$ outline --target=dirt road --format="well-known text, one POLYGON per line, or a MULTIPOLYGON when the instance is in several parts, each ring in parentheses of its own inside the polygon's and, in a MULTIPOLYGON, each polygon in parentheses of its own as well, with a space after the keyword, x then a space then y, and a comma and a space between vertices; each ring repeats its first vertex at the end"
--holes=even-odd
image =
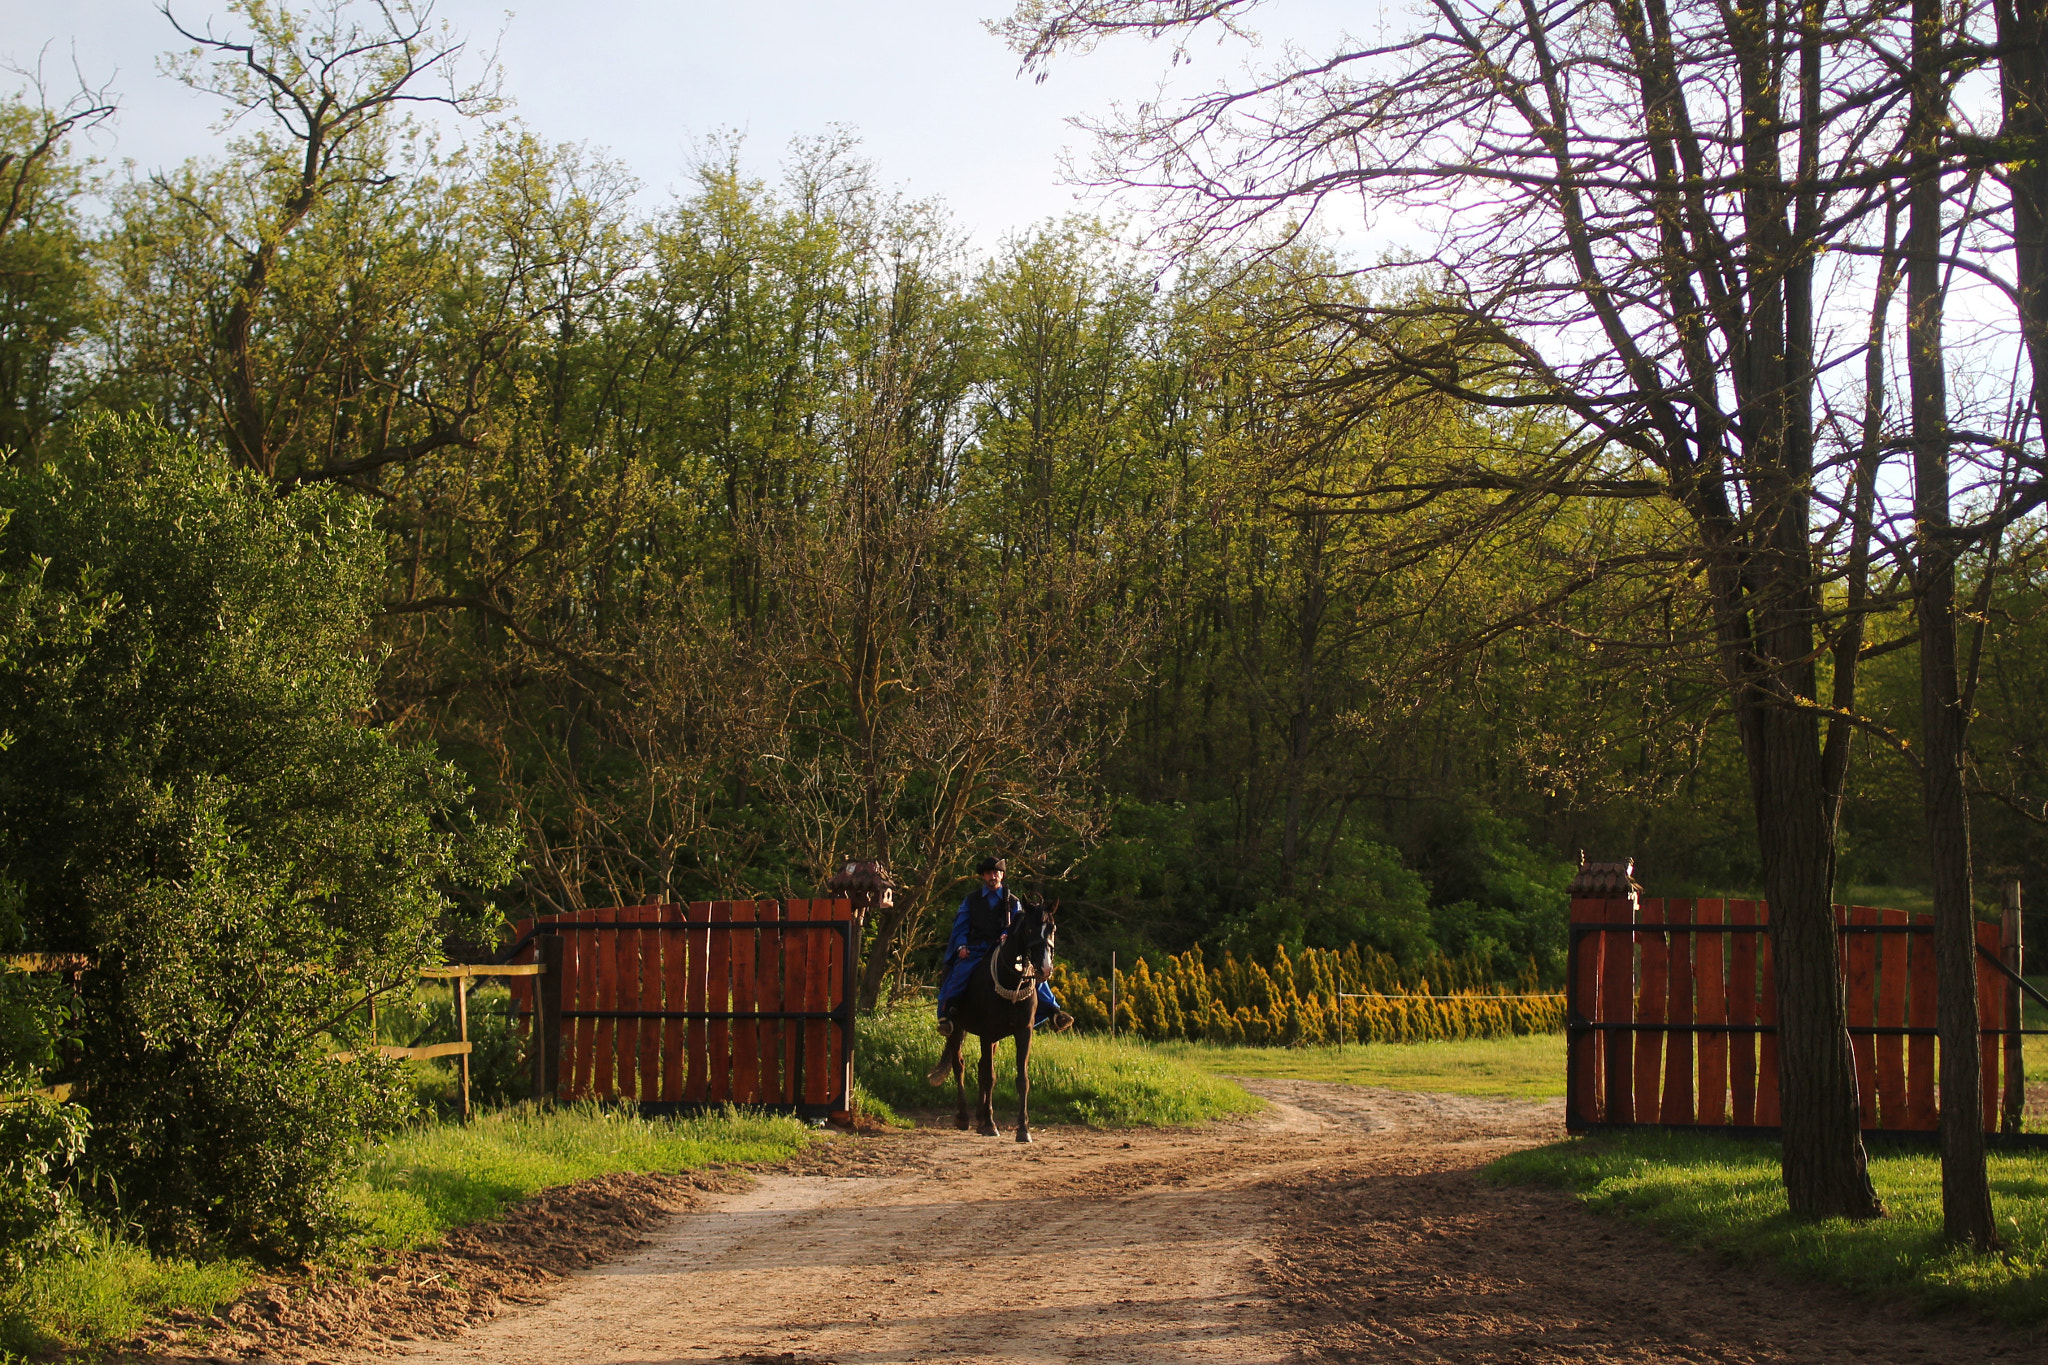
POLYGON ((1134 1134, 1044 1128, 1032 1147, 933 1128, 902 1136, 842 1139, 742 1189, 710 1192, 622 1258, 577 1273, 542 1303, 507 1310, 448 1341, 390 1341, 316 1358, 404 1358, 410 1365, 737 1362, 851 1365, 891 1362, 1273 1362, 1310 1360, 1414 1362, 1866 1362, 2048 1359, 2042 1344, 1979 1323, 1923 1319, 1682 1252, 1547 1192, 1484 1187, 1472 1172, 1496 1153, 1558 1134, 1560 1106, 1419 1095, 1303 1083, 1248 1081, 1273 1107, 1259 1118, 1192 1131, 1134 1134))

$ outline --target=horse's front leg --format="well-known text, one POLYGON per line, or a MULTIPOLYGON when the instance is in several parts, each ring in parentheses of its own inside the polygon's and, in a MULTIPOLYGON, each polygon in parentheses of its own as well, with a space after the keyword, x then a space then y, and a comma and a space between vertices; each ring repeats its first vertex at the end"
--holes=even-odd
POLYGON ((966 1131, 970 1126, 970 1121, 964 1083, 964 1059, 960 1050, 957 1046, 951 1054, 951 1072, 956 1091, 956 1125, 959 1130, 966 1131))
POLYGON ((982 1039, 982 1053, 978 1077, 979 1083, 978 1130, 982 1135, 991 1136, 1000 1135, 993 1117, 994 1056, 996 1039, 992 1036, 982 1039))
POLYGON ((1032 1027, 1028 1024, 1015 1038, 1016 1068, 1016 1079, 1019 1102, 1016 1136, 1016 1140, 1021 1143, 1033 1142, 1028 1122, 1029 1075, 1029 1059, 1032 1034, 1032 1027))

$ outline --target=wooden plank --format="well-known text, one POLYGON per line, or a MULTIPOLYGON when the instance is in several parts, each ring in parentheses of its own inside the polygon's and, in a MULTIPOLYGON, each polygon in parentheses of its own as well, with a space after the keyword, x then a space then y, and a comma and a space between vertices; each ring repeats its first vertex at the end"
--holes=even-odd
MULTIPOLYGON (((620 935, 617 929, 582 930, 580 936, 588 941, 588 951, 594 955, 595 1002, 589 1008, 608 1012, 618 1007, 619 991, 617 955, 620 935)), ((609 1099, 616 1095, 616 1051, 619 1021, 608 1018, 595 1020, 592 1092, 598 1099, 609 1099)), ((619 908, 608 907, 592 916, 603 921, 617 921, 619 908)))
POLYGON ((417 974, 424 980, 439 980, 530 977, 539 974, 541 969, 536 963, 520 964, 454 964, 422 969, 417 974))
MULTIPOLYGON (((1693 1084, 1695 1036, 1688 1028, 1686 1032, 1673 1032, 1667 1036, 1664 1085, 1660 1116, 1664 1124, 1690 1125, 1696 1121, 1693 1084)), ((1671 1023, 1689 1025, 1694 1021, 1694 980, 1693 957, 1698 934, 1669 934, 1667 957, 1669 988, 1666 1017, 1671 1023)), ((1665 923, 1690 925, 1693 921, 1694 903, 1688 899, 1667 899, 1665 903, 1665 923)))
MULTIPOLYGON (((685 1100, 702 1103, 710 1093, 709 1027, 701 1020, 690 1020, 686 1029, 686 1073, 685 1100)), ((698 1013, 707 1008, 711 932, 704 930, 692 930, 685 933, 687 952, 685 1009, 698 1013)), ((689 916, 693 922, 707 923, 711 920, 712 902, 697 902, 690 905, 689 916)))
MULTIPOLYGON (((1917 1130, 1934 1130, 1938 1124, 1936 1060, 1936 1039, 1930 1034, 1907 1039, 1908 1127, 1917 1130)), ((1936 1027, 1936 970, 1933 934, 1926 932, 1909 935, 1910 943, 1908 1005, 1910 1027, 1931 1029, 1936 1027)), ((1923 914, 1913 917, 1916 925, 1932 925, 1932 916, 1923 914)))
MULTIPOLYGON (((1589 1124, 1601 1121, 1601 1073, 1604 1050, 1598 1030, 1588 1030, 1573 1039, 1569 1077, 1568 1112, 1576 1121, 1589 1124)), ((1600 975, 1608 935, 1598 932, 1580 935, 1575 948, 1575 976, 1567 984, 1568 995, 1567 1017, 1594 1023, 1601 1018, 1600 975)), ((1575 899, 1570 902, 1570 923, 1605 923, 1608 903, 1605 899, 1575 899)))
MULTIPOLYGON (((562 935, 572 962, 569 979, 575 983, 573 1004, 565 1001, 564 1009, 599 1009, 599 976, 596 931, 572 930, 562 935)), ((574 1023, 575 1057, 569 1093, 571 1099, 588 1098, 595 1093, 596 1020, 578 1018, 574 1023)), ((573 914, 576 922, 590 922, 597 918, 596 910, 586 909, 573 914)))
POLYGON ((34 973, 90 971, 95 969, 94 959, 82 954, 56 954, 28 953, 0 956, 0 966, 7 970, 34 973))
MULTIPOLYGON (((659 1097, 660 1020, 638 1020, 630 1052, 633 1083, 628 1093, 635 1100, 652 1101, 659 1097)), ((636 1003, 629 1007, 644 1010, 661 1009, 662 981, 660 954, 662 933, 652 929, 634 930, 638 972, 636 1003)), ((636 923, 651 925, 659 921, 662 911, 660 904, 650 902, 637 908, 636 923)))
MULTIPOLYGON (((1757 933, 1739 930, 1728 935, 1728 1021, 1731 1025, 1748 1026, 1757 1023, 1757 933)), ((1729 1034, 1731 1110, 1732 1125, 1747 1128, 1756 1124, 1757 1035, 1744 1031, 1729 1034)), ((1728 921, 1733 926, 1756 924, 1756 902, 1739 898, 1725 902, 1728 921)))
MULTIPOLYGON (((785 953, 789 933, 781 926, 786 924, 784 907, 777 900, 756 901, 756 919, 778 927, 762 929, 757 947, 755 1006, 765 1013, 786 1010, 784 985, 785 953)), ((786 1048, 789 1029, 785 1020, 764 1018, 760 1028, 758 1093, 763 1104, 788 1104, 794 1101, 785 1084, 786 1048)))
MULTIPOLYGON (((815 1020, 805 1023, 804 1050, 803 1103, 823 1106, 830 1099, 835 1058, 832 1042, 832 1031, 827 1021, 815 1020)), ((804 986, 801 1009, 807 1012, 820 1012, 830 1008, 831 984, 827 975, 831 954, 827 931, 803 931, 806 948, 804 986)), ((829 900, 812 899, 805 904, 805 918, 812 922, 828 920, 829 900)))
MULTIPOLYGON (((662 1095, 663 1036, 667 1020, 644 1020, 640 1025, 636 1096, 643 1101, 658 1101, 662 1095)), ((665 957, 671 935, 666 931, 650 930, 642 932, 642 1009, 657 1010, 665 1009, 665 957)), ((648 924, 658 924, 667 918, 671 907, 659 903, 646 906, 648 924)))
MULTIPOLYGON (((732 1028, 726 1020, 711 1020, 706 1029, 707 1101, 726 1102, 734 1099, 732 1080, 732 1028)), ((706 934, 708 944, 705 1010, 726 1012, 731 1006, 731 942, 734 931, 716 930, 706 934)), ((730 922, 734 905, 728 901, 715 901, 710 904, 711 923, 730 922)))
MULTIPOLYGON (((844 1106, 851 1104, 851 1071, 849 1030, 837 1020, 827 1023, 830 1062, 828 1067, 822 1069, 826 1080, 826 1104, 838 1100, 842 1107, 832 1112, 843 1117, 846 1112, 844 1106)), ((847 960, 845 941, 840 932, 813 931, 822 933, 827 944, 825 971, 825 1009, 833 1009, 847 1002, 845 979, 847 960)), ((845 900, 834 900, 827 903, 825 919, 837 923, 849 922, 852 917, 851 903, 845 900)))
MULTIPOLYGON (((1979 921, 1974 925, 1979 951, 1976 956, 1978 995, 1978 1015, 1980 1028, 2004 1029, 2004 976, 1993 965, 2001 947, 1998 925, 1979 921), (1988 952, 1992 961, 1985 960, 1988 952)), ((1996 1035, 1980 1035, 1980 1102, 1985 1131, 1996 1133, 2002 1089, 2000 1085, 2001 1039, 1996 1035)))
MULTIPOLYGON (((1639 932, 1634 936, 1638 946, 1639 965, 1635 1019, 1638 1024, 1663 1025, 1668 1004, 1668 945, 1662 933, 1639 932)), ((1660 1122, 1659 1092, 1667 1034, 1657 1030, 1639 1030, 1634 1035, 1634 1104, 1637 1122, 1660 1122)), ((1643 898, 1637 918, 1638 925, 1663 924, 1666 903, 1660 898, 1643 898)))
MULTIPOLYGON (((607 1002, 600 1007, 609 1010, 631 1009, 638 990, 637 976, 638 964, 634 931, 621 928, 597 930, 604 944, 605 983, 602 990, 607 1002)), ((600 1033, 600 1070, 608 1059, 611 1066, 609 1085, 604 1088, 605 1098, 622 1099, 632 1094, 632 1062, 637 1049, 637 1020, 607 1020, 605 1030, 600 1033), (603 1046, 608 1033, 610 1046, 603 1046)), ((617 906, 602 916, 618 924, 631 923, 636 907, 617 906)))
POLYGON ((533 1034, 529 1042, 530 1092, 536 1100, 552 1100, 564 1095, 564 1033, 562 1013, 569 977, 565 956, 565 935, 549 932, 533 943, 537 961, 548 970, 535 981, 535 1012, 533 1018, 533 1034))
MULTIPOLYGON (((732 1098, 739 1103, 759 1103, 759 1065, 760 1021, 754 1019, 734 1020, 732 1027, 732 1098)), ((734 930, 728 936, 731 942, 732 1011, 746 1014, 756 1009, 758 930, 734 930)), ((755 921, 757 908, 752 901, 736 901, 731 903, 732 921, 743 923, 755 921)))
MULTIPOLYGON (((660 1100, 672 1103, 682 1101, 687 1077, 686 1026, 683 1020, 664 1020, 660 1033, 661 1069, 660 1100)), ((661 961, 664 1009, 687 1010, 685 983, 691 936, 684 930, 662 933, 661 961)), ((664 918, 671 922, 685 922, 689 916, 688 905, 664 906, 664 918)))
MULTIPOLYGON (((1908 991, 1908 960, 1911 934, 1887 933, 1871 936, 1878 940, 1879 962, 1874 1021, 1881 1027, 1894 1028, 1906 1026, 1908 991)), ((1891 1129, 1910 1127, 1906 1075, 1906 1040, 1897 1034, 1877 1037, 1874 1052, 1879 1127, 1891 1129)), ((1905 912, 1894 909, 1879 909, 1879 924, 1903 927, 1911 922, 1905 912)))
MULTIPOLYGON (((786 1011, 803 1010, 811 939, 810 931, 792 929, 785 932, 783 971, 783 1000, 786 1011)), ((784 1062, 784 1086, 791 1104, 802 1102, 804 1079, 801 1062, 806 1024, 802 1021, 790 1021, 785 1033, 784 1062)), ((796 898, 783 901, 783 913, 786 921, 792 924, 805 922, 808 917, 808 899, 796 898)))
MULTIPOLYGON (((1726 959, 1729 935, 1718 933, 1695 934, 1696 1019, 1700 1024, 1724 1024, 1728 1022, 1726 959)), ((1698 1045, 1698 1092, 1697 1121, 1703 1125, 1722 1125, 1727 1118, 1728 1036, 1722 1033, 1701 1033, 1698 1045)), ((1726 923, 1724 901, 1716 898, 1698 900, 1695 907, 1695 922, 1701 925, 1717 925, 1726 923)))
MULTIPOLYGON (((1636 977, 1634 935, 1611 931, 1603 935, 1607 943, 1601 983, 1602 1017, 1607 1022, 1624 1023, 1633 1021, 1636 977)), ((1606 1122, 1620 1124, 1635 1122, 1633 1044, 1630 1033, 1619 1030, 1604 1031, 1605 1045, 1604 1082, 1606 1089, 1606 1122)), ((1626 898, 1609 902, 1609 924, 1633 923, 1635 905, 1626 898)))
MULTIPOLYGON (((1760 1127, 1778 1127, 1781 1123, 1779 1061, 1779 1047, 1776 1033, 1760 1034, 1758 1054, 1756 1121, 1760 1127)), ((1758 934, 1758 1023, 1775 1028, 1778 1021, 1777 998, 1773 966, 1774 946, 1770 933, 1758 934)), ((1768 924, 1770 913, 1768 903, 1759 902, 1756 908, 1759 923, 1768 924)))
POLYGON ((428 1060, 451 1056, 466 1056, 472 1051, 473 1043, 458 1041, 413 1048, 388 1045, 381 1045, 371 1049, 344 1051, 328 1054, 328 1060, 340 1062, 351 1061, 367 1052, 385 1059, 406 1060, 428 1060))
MULTIPOLYGON (((1840 936, 1846 990, 1847 1012, 1858 1095, 1861 1127, 1869 1130, 1879 1126, 1875 1037, 1852 1030, 1875 1024, 1878 934, 1853 932, 1840 936)), ((1862 926, 1874 925, 1881 919, 1878 911, 1870 906, 1834 907, 1838 923, 1862 926)))

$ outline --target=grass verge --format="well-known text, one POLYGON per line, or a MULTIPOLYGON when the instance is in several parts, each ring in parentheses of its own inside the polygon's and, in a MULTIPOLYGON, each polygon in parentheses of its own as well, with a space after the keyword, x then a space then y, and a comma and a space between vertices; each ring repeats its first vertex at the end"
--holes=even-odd
POLYGON ((1565 1042, 1562 1034, 1539 1034, 1489 1039, 1298 1048, 1221 1046, 1207 1043, 1175 1042, 1155 1045, 1158 1051, 1210 1074, 1339 1083, 1488 1097, 1546 1099, 1565 1095, 1565 1042))
MULTIPOLYGON (((626 1111, 579 1105, 546 1110, 523 1106, 483 1114, 468 1126, 429 1122, 371 1148, 348 1200, 365 1229, 360 1251, 405 1250, 432 1243, 454 1228, 489 1219, 508 1205, 546 1188, 615 1172, 682 1172, 714 1164, 771 1161, 791 1155, 813 1139, 812 1131, 795 1119, 734 1111, 689 1118, 648 1120, 626 1111)), ((35 1356, 66 1348, 103 1349, 131 1337, 151 1320, 181 1309, 205 1314, 232 1301, 255 1283, 256 1269, 247 1261, 156 1257, 138 1247, 100 1235, 92 1238, 82 1254, 38 1265, 0 1307, 0 1350, 35 1356)))
POLYGON ((69 1347, 102 1347, 131 1337, 151 1320, 182 1309, 205 1313, 238 1297, 255 1280, 252 1266, 241 1260, 194 1261, 175 1257, 155 1257, 138 1247, 95 1232, 78 1255, 34 1266, 0 1304, 0 1349, 15 1355, 38 1357, 69 1347))
POLYGON ((1872 1150, 1871 1174, 1890 1216, 1867 1223, 1795 1221, 1786 1207, 1776 1144, 1688 1134, 1645 1133, 1574 1140, 1512 1154, 1491 1164, 1487 1175, 1498 1182, 1542 1184, 1576 1193, 1592 1209, 1638 1220, 1677 1241, 1780 1267, 1863 1294, 1913 1298, 1928 1309, 1967 1307, 2018 1325, 2048 1320, 2048 1160, 2048 1154, 1992 1153, 1989 1164, 1994 1206, 2006 1253, 1974 1257, 1942 1243, 1939 1159, 1931 1153, 1872 1150))
MULTIPOLYGON (((1262 1103, 1237 1086, 1171 1054, 1161 1045, 1097 1037, 1041 1034, 1033 1040, 1031 1055, 1031 1113, 1034 1120, 1104 1127, 1186 1125, 1257 1110, 1262 1103)), ((931 1089, 923 1077, 938 1060, 941 1042, 926 1008, 886 1011, 863 1020, 858 1037, 857 1073, 869 1094, 893 1108, 927 1109, 951 1105, 951 1092, 931 1089)), ((1014 1061, 1007 1046, 998 1050, 995 1106, 999 1124, 1011 1123, 1016 1104, 1014 1061)), ((968 1040, 970 1069, 977 1056, 968 1040)))
POLYGON ((586 1104, 547 1109, 522 1106, 482 1115, 469 1125, 427 1124, 373 1147, 349 1200, 366 1225, 370 1248, 404 1250, 434 1242, 451 1229, 486 1220, 508 1205, 546 1188, 611 1173, 680 1172, 716 1164, 780 1160, 809 1143, 812 1132, 796 1119, 736 1111, 677 1119, 645 1119, 629 1111, 586 1104))

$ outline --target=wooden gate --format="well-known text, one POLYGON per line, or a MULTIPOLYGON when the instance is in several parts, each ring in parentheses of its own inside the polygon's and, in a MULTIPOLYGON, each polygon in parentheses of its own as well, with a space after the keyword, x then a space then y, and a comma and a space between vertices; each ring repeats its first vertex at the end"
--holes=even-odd
MULTIPOLYGON (((1568 1129, 1576 1132, 1613 1125, 1650 1125, 1766 1131, 1780 1127, 1777 1016, 1767 904, 1746 899, 1573 899, 1568 964, 1568 1129)), ((1937 1128, 1935 976, 1931 917, 1889 909, 1835 906, 1862 1127, 1872 1133, 1921 1133, 1937 1128)), ((2007 1132, 2016 1132, 2023 1095, 2019 982, 2001 955, 2017 956, 2017 920, 2005 936, 1998 925, 1978 923, 1978 1015, 1986 1041, 1982 1051, 1983 1118, 1986 1131, 1997 1131, 2003 1107, 2007 1132)))
POLYGON ((626 907, 541 917, 521 923, 511 960, 539 963, 539 976, 514 980, 514 1008, 539 1036, 531 1048, 536 1096, 635 1102, 647 1113, 684 1112, 731 1103, 788 1111, 807 1117, 845 1116, 852 1092, 856 923, 847 900, 758 900, 626 907))

